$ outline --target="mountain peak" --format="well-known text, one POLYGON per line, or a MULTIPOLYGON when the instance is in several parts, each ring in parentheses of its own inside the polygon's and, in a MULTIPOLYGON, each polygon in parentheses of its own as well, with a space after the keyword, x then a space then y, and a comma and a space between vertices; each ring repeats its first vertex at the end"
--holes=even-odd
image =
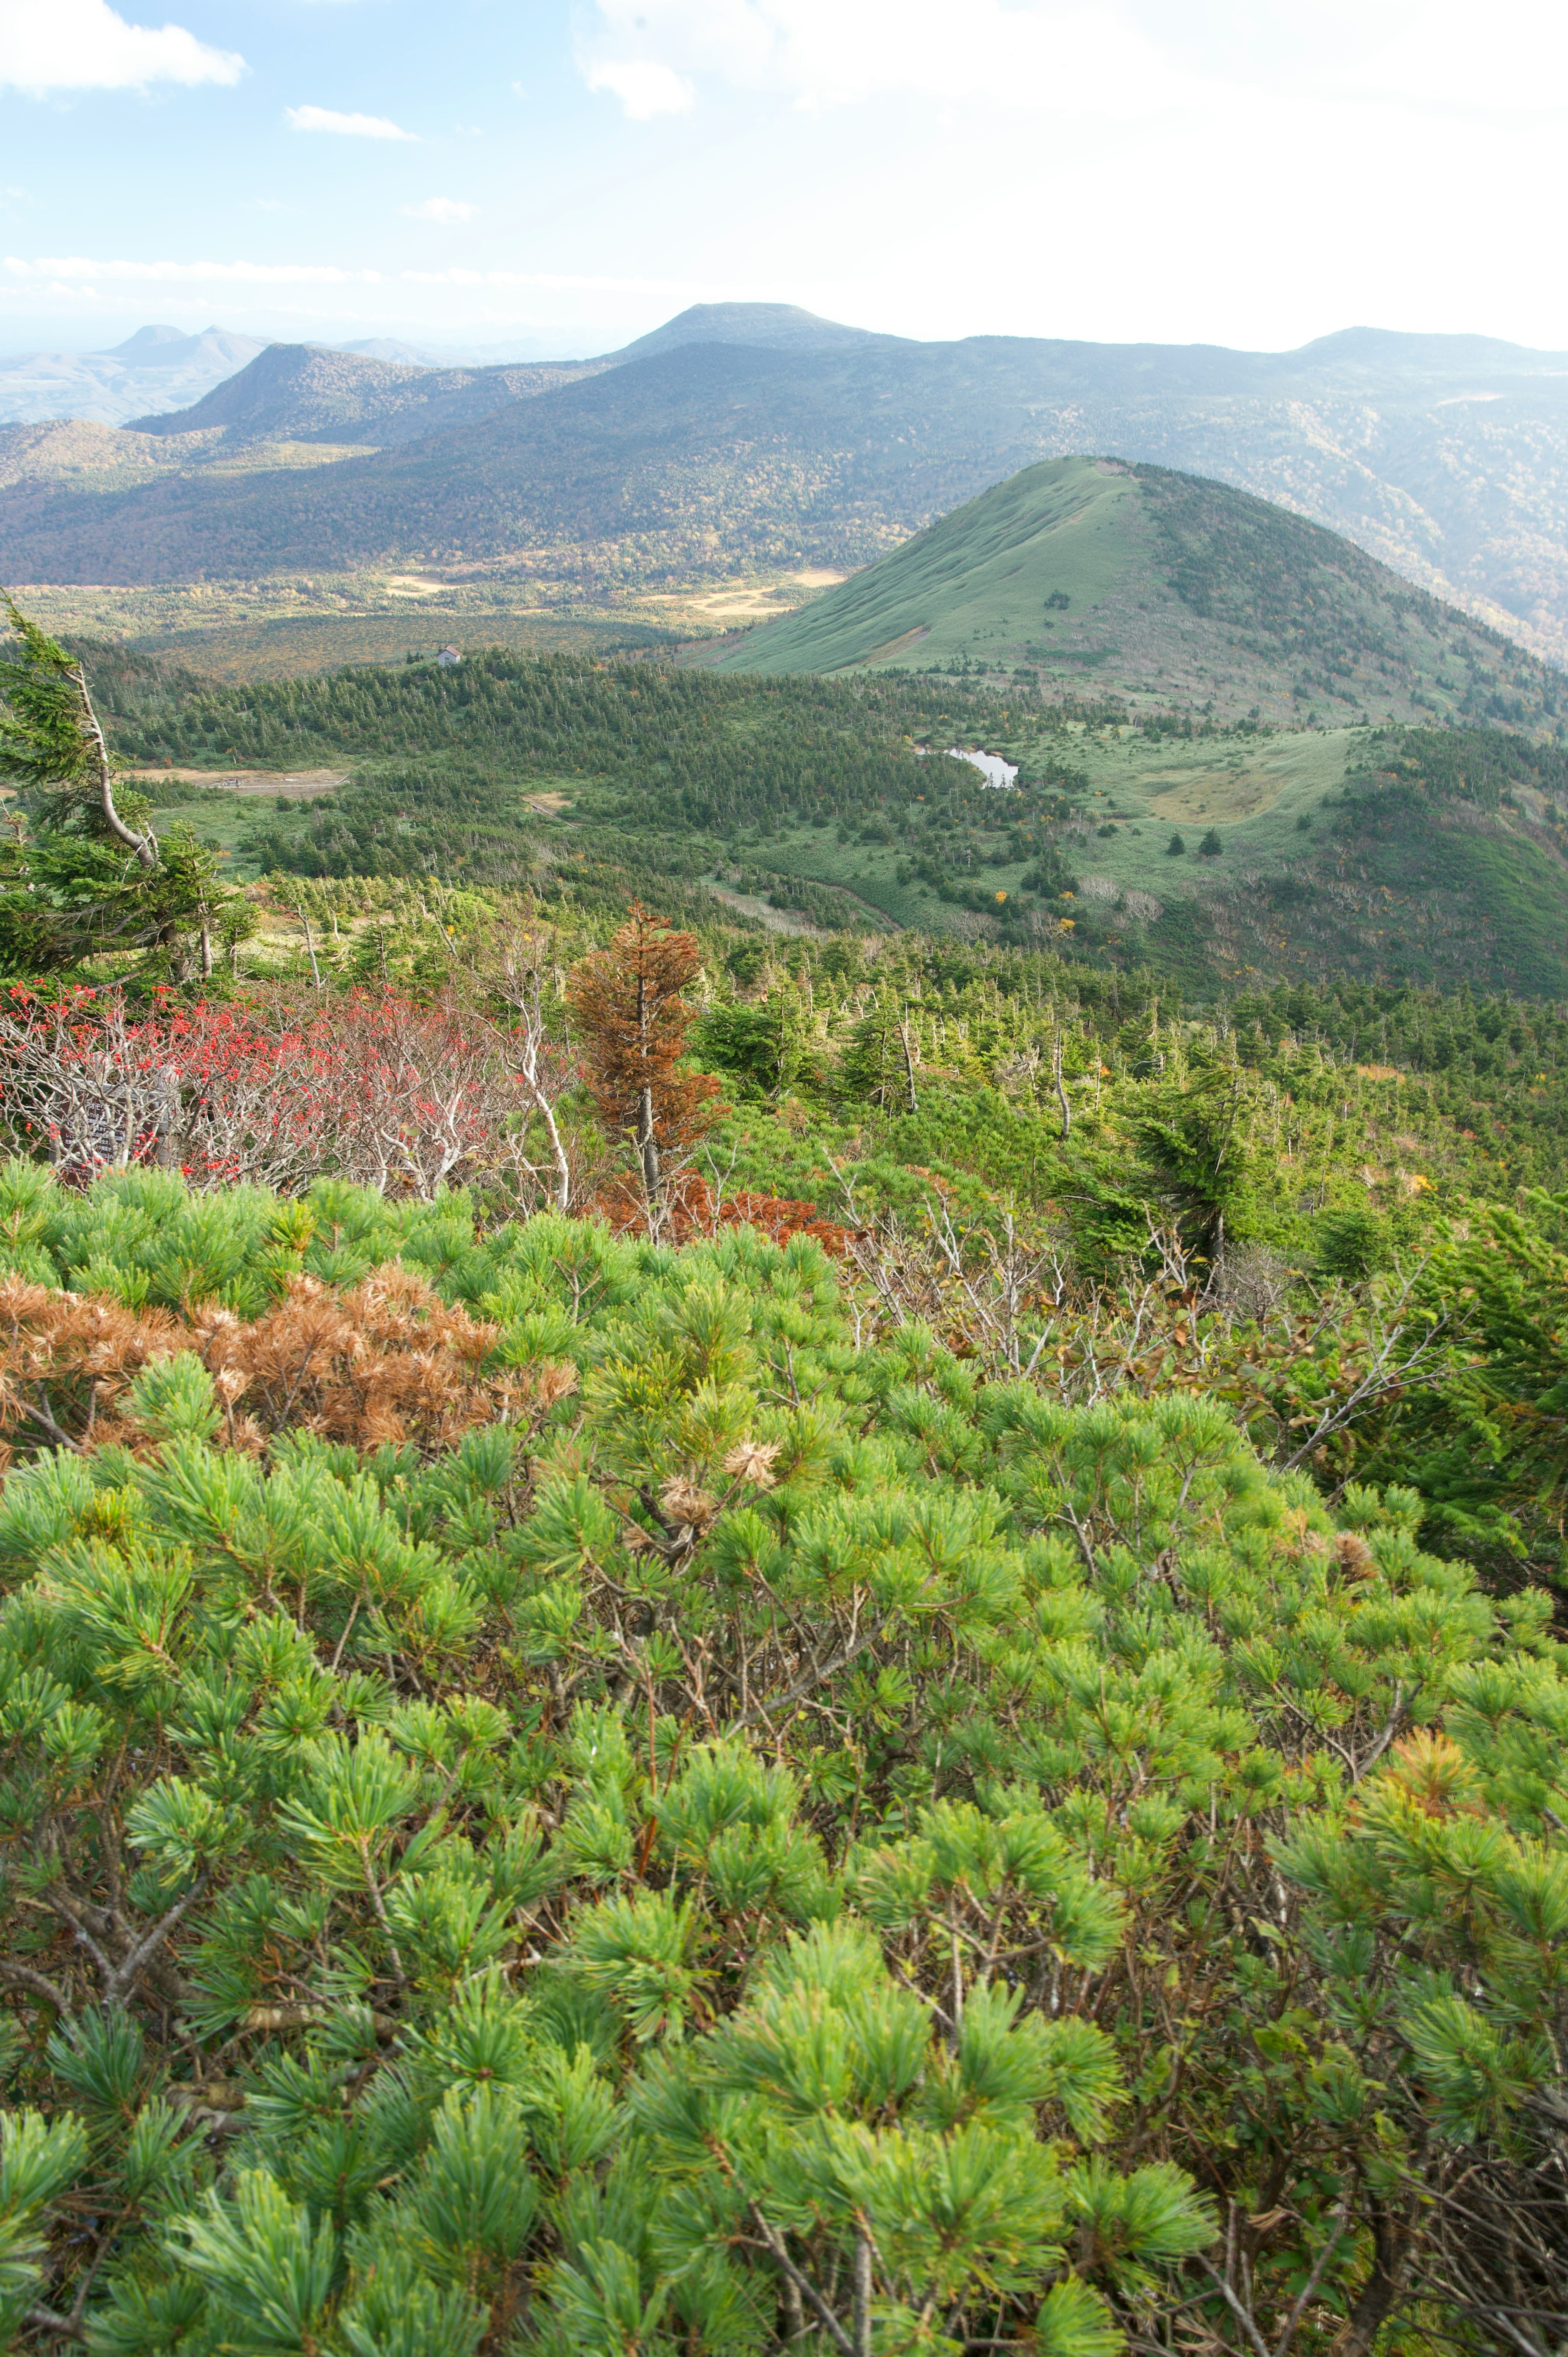
POLYGON ((315 345, 275 343, 264 347, 252 360, 188 408, 151 414, 130 421, 130 430, 161 436, 217 427, 239 427, 263 434, 279 422, 285 404, 293 414, 303 402, 333 407, 371 387, 378 393, 424 376, 424 371, 315 345))
POLYGON ((1568 356, 1539 350, 1498 339, 1476 334, 1403 331, 1358 325, 1320 337, 1281 358, 1288 361, 1436 371, 1447 371, 1480 368, 1522 373, 1555 372, 1568 356))
POLYGON ((134 431, 160 437, 222 429, 227 448, 283 442, 325 444, 361 449, 429 436, 591 371, 591 368, 521 363, 484 368, 436 367, 317 344, 273 344, 187 409, 161 411, 131 422, 134 431))
POLYGON ((690 344, 718 343, 796 350, 829 346, 843 348, 902 340, 824 319, 798 306, 758 302, 728 302, 692 306, 648 334, 606 357, 619 361, 650 357, 690 344))
POLYGON ((1288 726, 1333 703, 1347 719, 1469 718, 1487 710, 1482 686, 1519 673, 1530 694, 1514 724, 1544 732, 1556 721, 1556 694, 1543 667, 1506 648, 1500 637, 1412 587, 1351 542, 1307 518, 1215 480, 1123 458, 1073 456, 1040 462, 988 489, 804 607, 750 631, 715 659, 721 670, 826 673, 916 669, 1019 676, 1075 695, 1090 688, 1238 721, 1249 716, 1288 726))
POLYGON ((117 345, 110 348, 114 357, 138 359, 156 347, 187 340, 187 331, 167 324, 151 324, 139 328, 117 345))

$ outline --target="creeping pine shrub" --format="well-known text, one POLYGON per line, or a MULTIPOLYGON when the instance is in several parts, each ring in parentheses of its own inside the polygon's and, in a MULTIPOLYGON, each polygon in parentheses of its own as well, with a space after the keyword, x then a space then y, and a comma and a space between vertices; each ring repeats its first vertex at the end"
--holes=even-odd
POLYGON ((6 2328, 27 2347, 72 2339, 116 2357, 530 2352, 603 2357, 1036 2349, 1068 2357, 1186 2345, 1234 2352, 1551 2346, 1568 2293, 1558 2147, 1568 1904, 1568 1662, 1535 1595, 1497 1602, 1417 1543, 1421 1501, 1400 1489, 1348 1491, 1337 1526, 1305 1480, 1269 1472, 1215 1400, 1183 1394, 1066 1405, 1025 1381, 986 1383, 915 1323, 866 1345, 821 1247, 739 1230, 677 1251, 548 1218, 479 1242, 456 1210, 320 1198, 310 1235, 260 1200, 240 1208, 272 1242, 266 1297, 230 1308, 197 1284, 188 1198, 116 1181, 128 1245, 97 1423, 89 1300, 52 1310, 44 1258, 74 1267, 89 1215, 41 1191, 14 1239, 39 1265, 15 1302, 13 1396, 48 1397, 68 1439, 12 1468, 0 1492, 0 1968, 8 2078, 0 2176, 6 2328), (403 1425, 331 1406, 384 1362, 424 1358, 455 1421, 389 1394, 403 1425), (368 1281, 351 1252, 390 1253, 409 1271, 368 1281))

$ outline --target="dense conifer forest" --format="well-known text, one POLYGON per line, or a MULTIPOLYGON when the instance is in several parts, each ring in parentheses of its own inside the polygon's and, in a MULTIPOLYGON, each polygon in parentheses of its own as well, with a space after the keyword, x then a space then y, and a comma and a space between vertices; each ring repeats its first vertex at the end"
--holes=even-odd
POLYGON ((363 668, 314 679, 196 691, 177 673, 105 665, 113 740, 173 817, 212 828, 246 871, 529 886, 540 899, 610 914, 651 890, 691 917, 705 900, 678 898, 706 880, 824 928, 959 931, 1125 971, 1146 966, 1197 997, 1267 980, 1390 982, 1545 998, 1568 997, 1568 759, 1555 743, 1495 729, 1387 726, 1298 735, 1187 712, 1132 716, 1117 698, 1053 699, 1027 682, 900 673, 850 680, 720 674, 644 660, 529 657, 491 650, 445 671, 431 662, 363 668), (349 764, 348 777, 319 799, 242 805, 202 789, 230 768, 304 769, 349 764), (949 753, 986 747, 1017 775, 1006 792, 949 753), (1173 813, 1197 820, 1190 839, 1167 824, 1173 813), (196 773, 156 786, 163 767, 196 773), (1155 848, 1180 842, 1179 864, 1155 848))

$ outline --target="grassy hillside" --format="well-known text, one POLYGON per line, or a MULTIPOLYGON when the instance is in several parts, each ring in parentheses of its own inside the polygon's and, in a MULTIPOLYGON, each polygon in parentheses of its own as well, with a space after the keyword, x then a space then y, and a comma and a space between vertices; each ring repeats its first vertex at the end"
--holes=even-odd
POLYGON ((794 616, 768 624, 718 658, 720 669, 832 673, 854 667, 992 668, 997 660, 1047 657, 1050 669, 1104 662, 1106 650, 1065 645, 1085 609, 1098 609, 1122 587, 1136 554, 1138 505, 1135 482, 1125 468, 1107 460, 1071 458, 1042 464, 981 495, 794 616), (1073 614, 1059 648, 1044 638, 1057 630, 1057 603, 1073 614))
POLYGON ((1343 729, 1217 741, 1106 731, 1085 752, 1088 794, 1057 834, 1058 856, 1073 873, 1078 925, 1121 959, 1145 959, 1197 985, 1204 974, 1233 985, 1265 976, 1308 976, 1322 987, 1346 977, 1559 996, 1568 993, 1568 765, 1560 750, 1500 732, 1424 728, 1343 729))
POLYGON ((620 654, 631 649, 662 648, 674 651, 682 634, 655 623, 606 614, 531 611, 473 616, 407 599, 386 611, 275 614, 177 633, 163 631, 130 650, 134 653, 186 663, 212 681, 270 683, 360 665, 395 665, 410 658, 424 662, 451 641, 480 652, 490 647, 542 655, 562 652, 620 654))
POLYGON ((1404 719, 1433 716, 1501 718, 1528 728, 1555 726, 1568 683, 1410 586, 1343 539, 1283 511, 1208 481, 1107 459, 1071 458, 1030 468, 971 501, 800 612, 751 631, 714 659, 721 669, 789 672, 891 668, 989 673, 1234 717, 1311 718, 1337 711, 1404 719))

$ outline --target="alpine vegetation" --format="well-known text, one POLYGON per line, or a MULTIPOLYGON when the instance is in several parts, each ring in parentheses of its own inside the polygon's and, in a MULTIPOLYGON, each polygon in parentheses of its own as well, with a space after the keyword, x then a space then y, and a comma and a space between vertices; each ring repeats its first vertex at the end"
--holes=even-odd
POLYGON ((713 920, 684 931, 558 860, 553 895, 395 873, 278 875, 251 898, 218 883, 218 852, 118 785, 81 665, 24 630, 0 748, 22 798, 0 882, 0 2323, 10 2348, 121 2357, 1559 2357, 1568 2319, 1568 1647, 1562 1637, 1568 1372, 1567 1021, 1555 1007, 1384 985, 1252 987, 1195 1010, 1159 975, 999 935, 765 934, 713 920))
POLYGON ((0 1499, 4 1724, 6 2319, 22 2343, 130 2352, 712 2351, 1208 2348, 1547 2347, 1564 2289, 1559 2158, 1568 1686, 1543 1594, 1488 1599, 1471 1568, 1423 1552, 1413 1492, 1350 1488, 1331 1517, 1305 1475, 1269 1472, 1218 1402, 1184 1395, 1059 1405, 1026 1382, 984 1381, 914 1322, 871 1336, 820 1243, 737 1232, 677 1252, 549 1213, 479 1237, 462 1198, 400 1216, 401 1266, 362 1267, 385 1226, 381 1200, 325 1182, 303 1203, 205 1198, 211 1240, 271 1234, 263 1308, 158 1310, 132 1266, 115 1300, 56 1290, 49 1267, 88 1223, 99 1267, 120 1235, 155 1243, 194 1214, 177 1176, 130 1171, 72 1197, 24 1164, 7 1177, 5 1402, 16 1442, 51 1352, 56 1446, 16 1459, 0 1499))

